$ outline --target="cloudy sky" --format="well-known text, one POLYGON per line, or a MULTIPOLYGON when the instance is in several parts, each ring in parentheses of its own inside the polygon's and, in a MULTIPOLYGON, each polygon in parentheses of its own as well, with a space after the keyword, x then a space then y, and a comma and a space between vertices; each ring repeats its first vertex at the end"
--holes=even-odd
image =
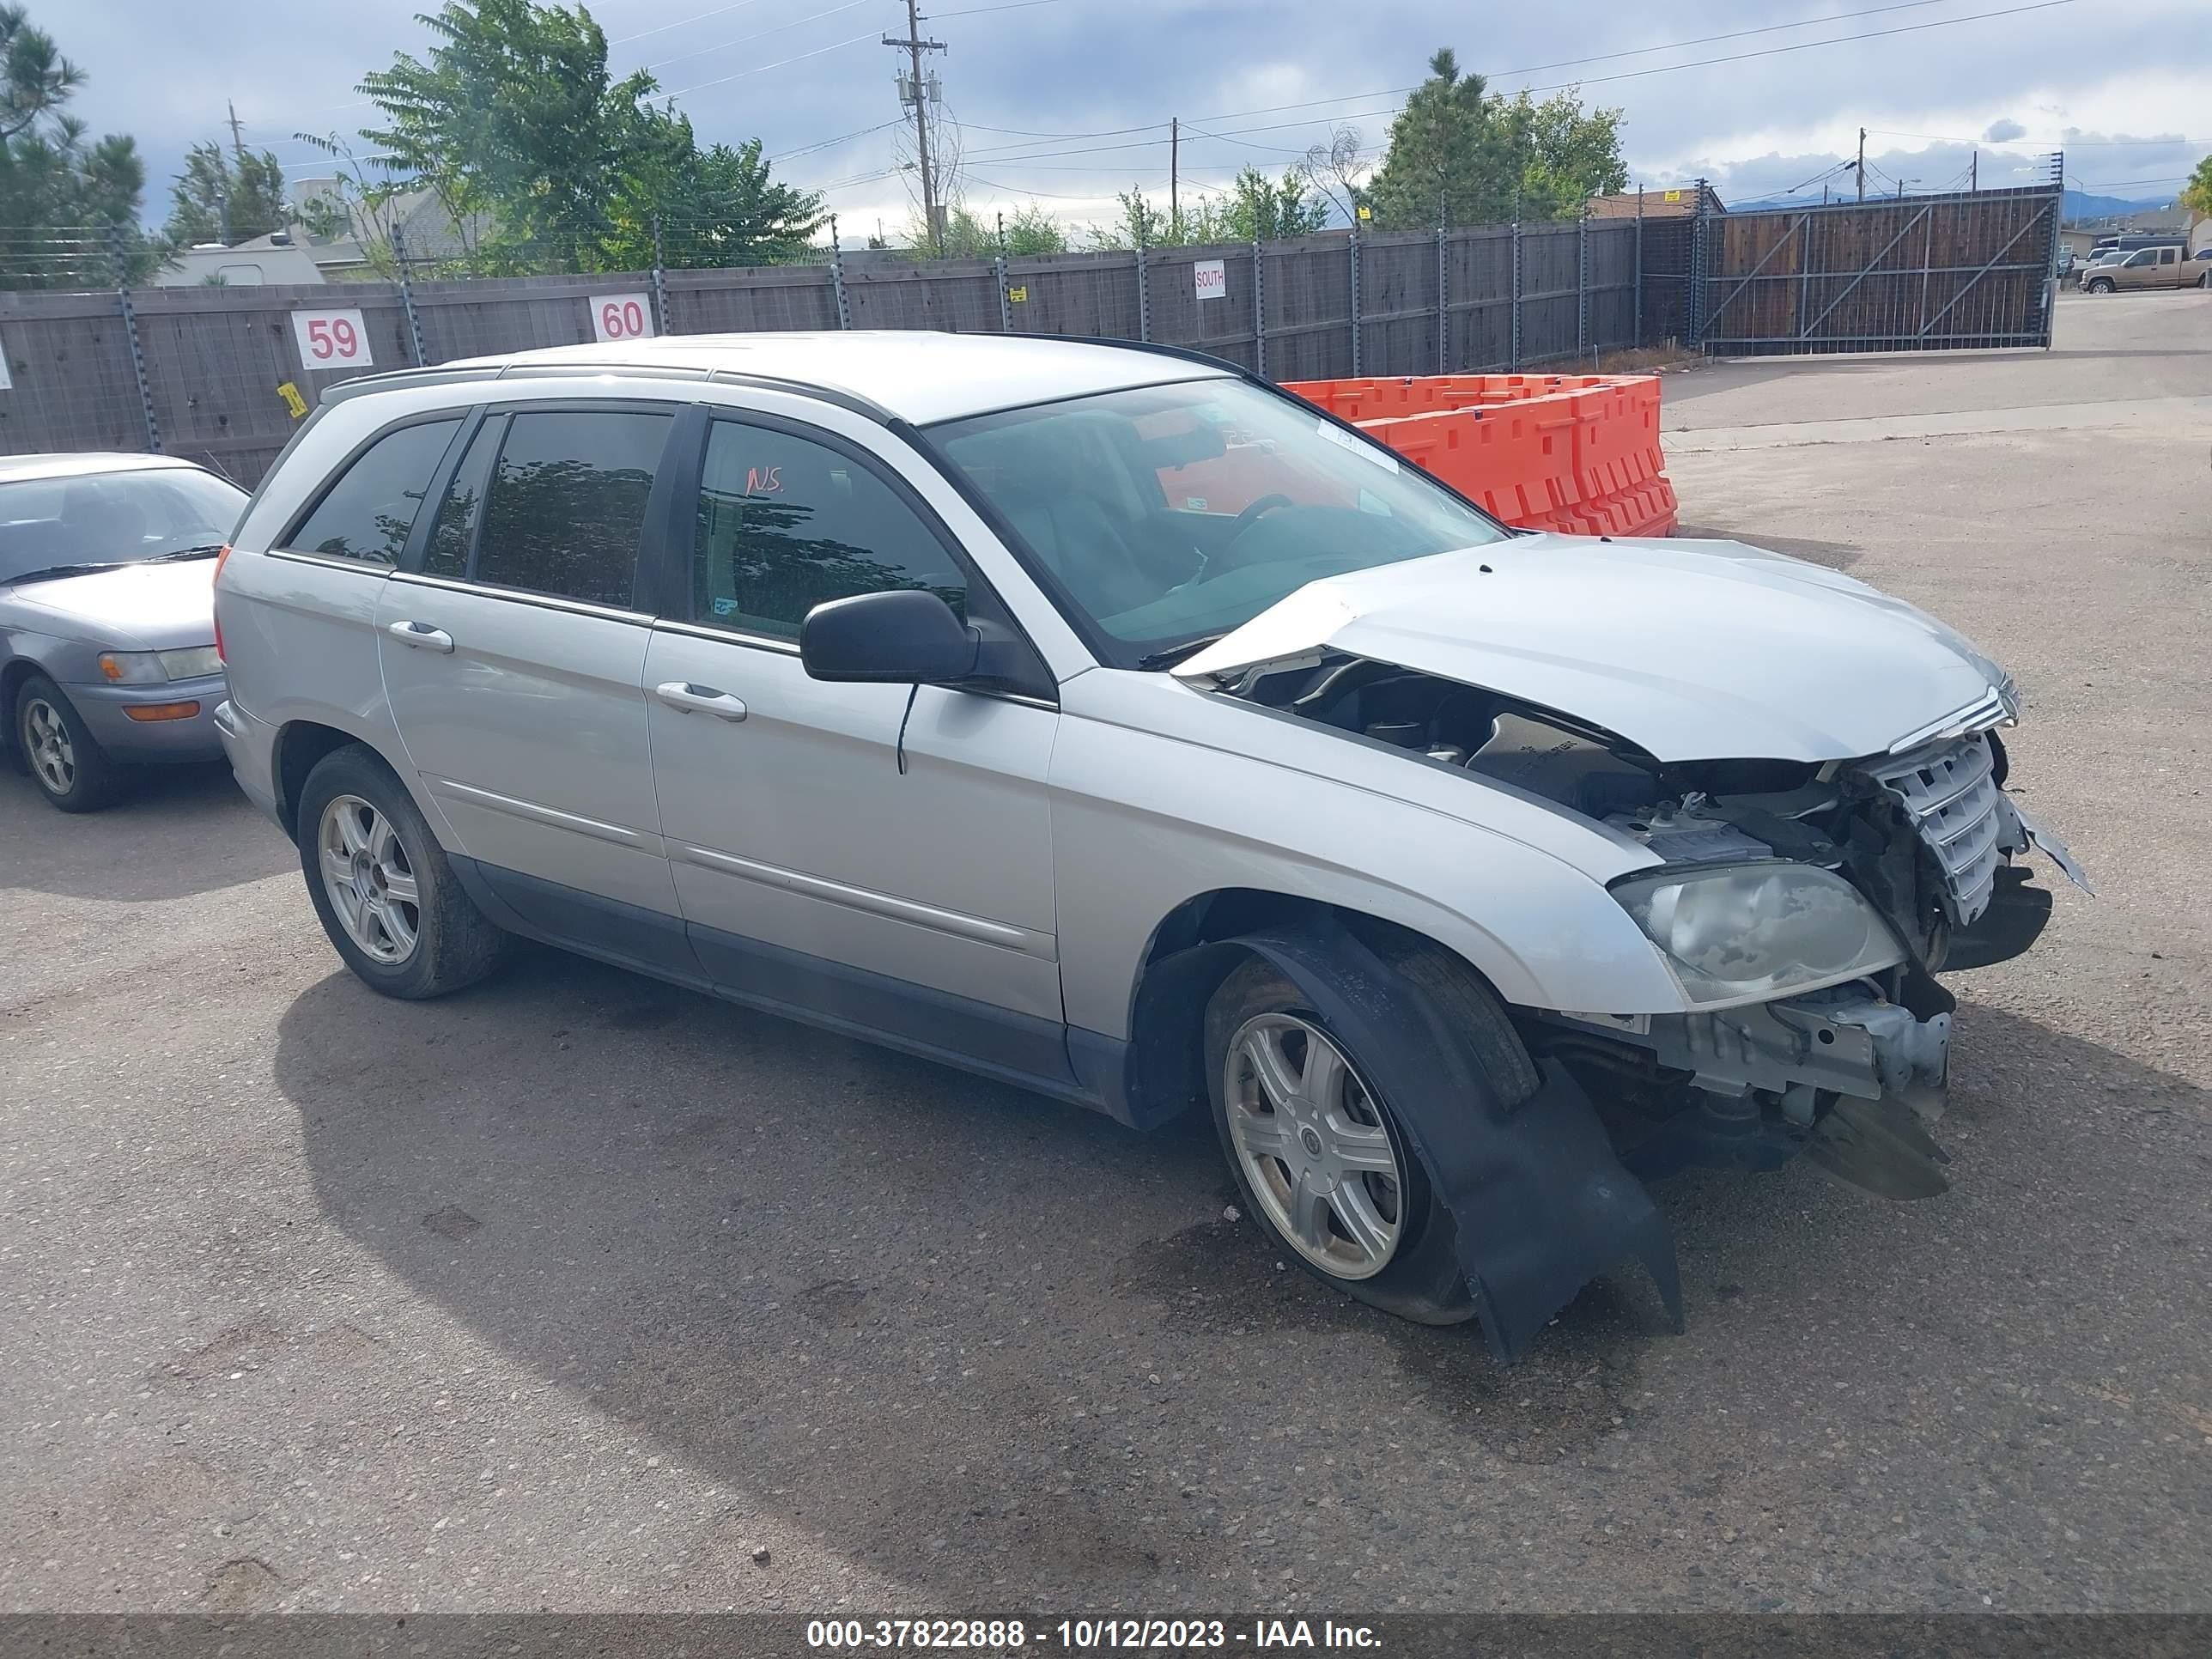
MULTIPOLYGON (((923 27, 951 49, 933 58, 960 146, 964 198, 983 213, 1033 198, 1076 226, 1111 217, 1111 193, 1135 183, 1165 194, 1168 118, 1182 118, 1184 187, 1219 186, 1247 161, 1275 167, 1345 125, 1379 153, 1392 111, 1440 44, 1505 90, 1580 82, 1587 102, 1622 107, 1632 177, 1661 186, 1705 175, 1732 201, 1789 191, 1850 156, 1865 125, 1870 189, 1936 188, 1963 174, 1978 143, 1984 186, 2026 182, 2038 155, 2063 145, 2069 183, 2104 194, 2166 199, 2212 142, 2212 8, 2206 0, 1681 0, 1663 9, 1580 0, 1495 8, 1425 0, 941 0, 923 27)), ((149 160, 149 216, 163 216, 168 179, 193 139, 225 136, 226 100, 234 100, 248 143, 274 149, 298 178, 318 170, 299 131, 351 132, 371 117, 354 89, 362 72, 426 45, 417 1, 365 0, 281 9, 247 0, 31 0, 32 15, 90 76, 75 106, 97 132, 133 132, 149 160)), ((647 64, 708 141, 760 136, 793 180, 825 189, 848 237, 904 226, 912 174, 902 172, 892 52, 877 40, 904 25, 904 0, 598 0, 617 70, 647 64)))

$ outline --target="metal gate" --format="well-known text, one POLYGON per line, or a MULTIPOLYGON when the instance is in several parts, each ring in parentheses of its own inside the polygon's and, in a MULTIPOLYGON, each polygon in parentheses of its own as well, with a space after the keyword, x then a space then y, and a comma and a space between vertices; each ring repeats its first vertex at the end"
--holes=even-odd
POLYGON ((1698 216, 1692 258, 1697 341, 1707 352, 1732 356, 2050 345, 2063 168, 2054 156, 2051 182, 2027 188, 1698 216))

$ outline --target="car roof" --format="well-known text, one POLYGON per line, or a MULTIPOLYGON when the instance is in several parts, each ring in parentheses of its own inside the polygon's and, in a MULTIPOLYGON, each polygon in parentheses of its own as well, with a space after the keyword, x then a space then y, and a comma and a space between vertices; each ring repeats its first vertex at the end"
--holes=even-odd
POLYGON ((80 476, 101 473, 162 469, 206 470, 191 462, 166 455, 117 452, 86 452, 72 453, 25 454, 0 456, 0 483, 80 476))
POLYGON ((696 374, 717 372, 787 382, 866 403, 916 425, 1108 391, 1232 374, 1233 368, 1192 356, 1126 344, 1022 336, 957 334, 907 329, 903 331, 778 331, 659 337, 651 339, 531 349, 441 365, 441 369, 574 368, 586 373, 597 366, 696 374))

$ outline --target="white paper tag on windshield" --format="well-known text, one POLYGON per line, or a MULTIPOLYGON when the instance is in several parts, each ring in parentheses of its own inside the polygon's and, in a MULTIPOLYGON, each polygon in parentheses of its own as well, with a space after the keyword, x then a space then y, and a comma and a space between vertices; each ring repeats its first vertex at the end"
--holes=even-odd
POLYGON ((1348 433, 1325 420, 1316 422, 1317 430, 1322 437, 1394 475, 1400 471, 1400 463, 1386 451, 1369 443, 1364 443, 1348 433))

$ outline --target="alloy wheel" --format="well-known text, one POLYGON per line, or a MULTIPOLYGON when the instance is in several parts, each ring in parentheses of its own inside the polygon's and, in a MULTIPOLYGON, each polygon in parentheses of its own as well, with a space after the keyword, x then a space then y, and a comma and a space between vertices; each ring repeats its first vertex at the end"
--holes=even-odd
POLYGON ((318 852, 326 893, 343 927, 356 945, 376 962, 393 966, 406 961, 416 949, 420 929, 420 890, 417 878, 392 824, 374 805, 356 795, 335 796, 324 809, 318 830, 318 852))
POLYGON ((1382 1271, 1397 1251, 1404 1218, 1405 1171, 1397 1142, 1376 1099, 1347 1058, 1316 1025, 1291 1014, 1267 1013, 1247 1020, 1230 1042, 1225 1062, 1224 1096, 1230 1139, 1249 1184, 1278 1232, 1314 1267, 1339 1279, 1364 1279, 1382 1271))
POLYGON ((29 763, 45 787, 53 795, 68 795, 74 788, 76 777, 76 758, 67 726, 59 710, 42 697, 33 697, 25 703, 22 718, 24 745, 29 763))

